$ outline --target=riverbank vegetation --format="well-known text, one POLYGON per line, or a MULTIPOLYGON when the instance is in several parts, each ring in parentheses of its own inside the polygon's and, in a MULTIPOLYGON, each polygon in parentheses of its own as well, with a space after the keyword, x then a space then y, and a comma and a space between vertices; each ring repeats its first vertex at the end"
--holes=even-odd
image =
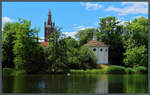
POLYGON ((2 60, 3 74, 6 75, 34 74, 45 74, 68 73, 106 73, 110 74, 125 73, 131 74, 138 73, 147 73, 148 61, 148 19, 142 17, 137 19, 135 18, 132 22, 128 21, 123 24, 117 18, 110 16, 99 19, 99 27, 95 28, 89 28, 82 30, 78 31, 76 35, 75 34, 76 39, 70 37, 66 37, 61 31, 60 27, 55 27, 49 40, 50 40, 48 47, 41 46, 38 41, 39 37, 38 36, 39 29, 31 28, 31 22, 26 20, 21 20, 20 18, 17 22, 9 23, 5 23, 3 28, 2 35, 2 60), (83 45, 93 39, 93 33, 94 32, 98 40, 103 42, 109 46, 109 62, 110 66, 106 69, 99 68, 96 63, 97 59, 95 53, 87 47, 83 45))

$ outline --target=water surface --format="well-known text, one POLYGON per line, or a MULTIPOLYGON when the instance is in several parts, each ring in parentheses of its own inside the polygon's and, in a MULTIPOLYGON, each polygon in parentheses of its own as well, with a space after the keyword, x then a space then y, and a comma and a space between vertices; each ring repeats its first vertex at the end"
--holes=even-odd
POLYGON ((69 76, 65 75, 35 75, 17 76, 13 77, 11 76, 3 77, 3 93, 147 93, 148 91, 148 75, 142 75, 144 74, 138 75, 109 75, 105 74, 101 75, 94 74, 92 75, 73 75, 69 76))

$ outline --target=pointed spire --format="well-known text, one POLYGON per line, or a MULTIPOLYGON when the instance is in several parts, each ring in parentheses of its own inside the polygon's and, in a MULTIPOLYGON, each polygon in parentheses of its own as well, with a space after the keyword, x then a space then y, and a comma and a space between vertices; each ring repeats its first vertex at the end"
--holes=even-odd
POLYGON ((53 28, 55 25, 55 19, 54 17, 53 28))
POLYGON ((46 27, 46 20, 44 20, 44 24, 46 27))
POLYGON ((48 15, 51 15, 51 10, 49 8, 49 12, 48 15))
POLYGON ((51 13, 51 10, 49 10, 48 17, 48 25, 51 25, 52 24, 51 15, 52 17, 51 13))

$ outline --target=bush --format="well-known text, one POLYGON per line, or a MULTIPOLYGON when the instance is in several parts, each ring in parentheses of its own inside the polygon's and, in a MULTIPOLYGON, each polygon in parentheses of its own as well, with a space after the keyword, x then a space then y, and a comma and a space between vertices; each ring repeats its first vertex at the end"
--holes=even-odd
POLYGON ((147 68, 143 66, 141 66, 134 68, 136 71, 136 73, 145 74, 143 73, 148 73, 148 72, 147 68))
POLYGON ((125 68, 121 66, 111 66, 107 68, 105 72, 108 74, 124 74, 125 72, 125 68))
POLYGON ((126 68, 125 71, 127 74, 134 74, 136 72, 135 69, 131 68, 126 68))
POLYGON ((2 76, 10 76, 13 71, 13 69, 9 68, 3 68, 2 71, 2 76))
POLYGON ((73 74, 104 74, 105 73, 103 69, 88 69, 86 70, 70 70, 70 73, 73 74))
POLYGON ((20 75, 24 75, 28 74, 24 71, 26 70, 19 70, 12 72, 12 74, 10 75, 16 76, 20 75))

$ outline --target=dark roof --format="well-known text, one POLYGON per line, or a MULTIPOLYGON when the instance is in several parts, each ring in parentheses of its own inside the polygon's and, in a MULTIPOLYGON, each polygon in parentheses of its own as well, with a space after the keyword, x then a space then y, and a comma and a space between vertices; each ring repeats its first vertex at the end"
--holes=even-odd
POLYGON ((48 44, 50 43, 46 42, 40 42, 40 46, 41 45, 45 47, 48 47, 48 44))
POLYGON ((104 47, 109 47, 102 42, 96 40, 92 40, 90 41, 84 45, 87 46, 93 46, 93 47, 97 46, 104 47))

